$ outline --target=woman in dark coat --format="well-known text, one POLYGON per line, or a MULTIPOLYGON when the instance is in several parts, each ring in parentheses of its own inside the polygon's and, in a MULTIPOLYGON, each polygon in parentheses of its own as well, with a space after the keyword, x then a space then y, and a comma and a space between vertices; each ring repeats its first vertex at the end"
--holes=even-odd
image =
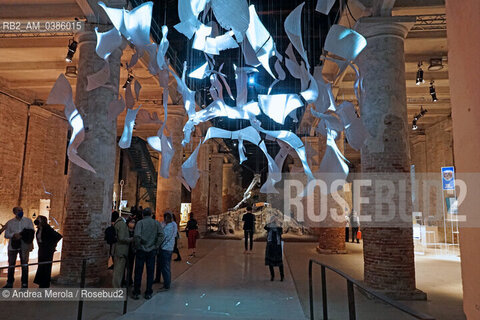
POLYGON ((195 257, 196 243, 197 238, 199 237, 198 228, 198 224, 196 220, 194 218, 194 214, 190 212, 190 218, 188 222, 187 221, 186 231, 188 239, 188 249, 192 251, 191 252, 190 256, 195 257))
MULTIPOLYGON (((37 231, 36 236, 38 247, 38 263, 43 262, 52 261, 57 244, 60 240, 63 237, 57 232, 49 225, 46 217, 40 215, 34 222, 37 227, 37 231)), ((48 263, 46 264, 41 264, 39 265, 34 279, 34 283, 38 284, 40 288, 49 288, 50 286, 51 277, 52 263, 48 263)))
POLYGON ((274 266, 278 266, 279 268, 281 280, 282 282, 284 279, 283 257, 282 244, 282 236, 283 230, 275 220, 267 224, 264 228, 267 232, 267 242, 265 256, 265 265, 269 266, 271 277, 271 281, 274 281, 274 266))

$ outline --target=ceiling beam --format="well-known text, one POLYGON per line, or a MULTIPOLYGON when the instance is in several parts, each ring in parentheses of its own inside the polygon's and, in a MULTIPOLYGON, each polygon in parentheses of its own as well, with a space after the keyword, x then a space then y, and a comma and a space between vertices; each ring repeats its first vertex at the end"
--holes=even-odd
POLYGON ((26 4, 2 5, 0 12, 0 19, 19 19, 23 20, 32 19, 46 20, 51 18, 58 19, 72 20, 75 18, 83 18, 84 14, 77 4, 73 3, 59 3, 57 4, 26 4))
POLYGON ((0 44, 0 48, 16 48, 20 49, 37 48, 48 48, 63 47, 67 49, 68 42, 71 36, 61 35, 63 36, 48 37, 44 37, 12 38, 1 38, 0 44))

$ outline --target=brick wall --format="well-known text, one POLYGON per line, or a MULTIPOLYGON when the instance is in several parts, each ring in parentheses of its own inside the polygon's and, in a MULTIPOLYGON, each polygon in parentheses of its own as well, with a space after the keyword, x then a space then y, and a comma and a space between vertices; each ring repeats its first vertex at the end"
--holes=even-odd
MULTIPOLYGON (((0 150, 0 222, 4 223, 13 217, 11 211, 14 206, 21 205, 24 209, 26 215, 32 217, 34 212, 37 216, 39 212, 40 199, 50 199, 50 215, 61 225, 64 209, 64 198, 66 179, 64 172, 68 125, 67 121, 49 111, 36 106, 31 106, 27 141, 25 137, 27 131, 28 105, 0 93, 0 142, 2 146, 0 150), (25 158, 25 166, 22 172, 24 150, 26 151, 25 158)), ((55 222, 51 221, 52 225, 56 226, 55 222)))

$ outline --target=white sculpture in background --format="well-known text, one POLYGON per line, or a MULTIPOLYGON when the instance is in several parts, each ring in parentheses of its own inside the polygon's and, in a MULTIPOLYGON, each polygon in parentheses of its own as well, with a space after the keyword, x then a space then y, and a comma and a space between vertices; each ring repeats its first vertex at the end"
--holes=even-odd
POLYGON ((252 194, 252 191, 255 186, 261 182, 261 175, 259 174, 255 174, 253 179, 252 181, 245 192, 244 195, 243 199, 232 209, 234 210, 238 210, 242 204, 246 202, 247 200, 251 198, 252 194))

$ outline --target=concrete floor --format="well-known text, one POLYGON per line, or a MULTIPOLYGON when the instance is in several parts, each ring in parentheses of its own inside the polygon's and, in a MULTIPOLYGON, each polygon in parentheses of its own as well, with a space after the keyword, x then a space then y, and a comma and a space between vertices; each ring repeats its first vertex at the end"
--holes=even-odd
MULTIPOLYGON (((122 303, 88 302, 84 304, 84 319, 201 319, 307 319, 309 315, 308 294, 308 276, 307 269, 309 257, 339 268, 356 279, 363 279, 362 244, 346 244, 349 254, 339 255, 318 255, 315 250, 315 243, 285 243, 285 268, 286 278, 284 282, 270 282, 268 270, 264 265, 264 254, 265 242, 255 242, 253 255, 243 255, 243 242, 236 240, 200 240, 198 244, 197 258, 187 259, 185 239, 182 239, 184 261, 172 263, 173 278, 172 289, 168 292, 156 293, 160 285, 154 285, 155 296, 150 301, 128 299, 128 314, 122 317, 122 303)), ((465 319, 462 309, 462 293, 460 269, 460 262, 456 259, 437 258, 432 255, 416 256, 416 267, 417 287, 427 293, 428 301, 410 301, 402 302, 415 309, 430 314, 438 319, 458 320, 465 319)), ((19 302, 0 302, 0 320, 4 314, 15 314, 18 319, 76 319, 77 303, 72 302, 19 302)), ((332 272, 327 272, 329 319, 347 319, 346 281, 332 272)), ((355 289, 357 319, 413 319, 384 304, 367 298, 355 289)), ((321 319, 320 272, 318 267, 314 272, 315 290, 315 319, 321 319)), ((33 280, 33 273, 29 279, 33 280)))
MULTIPOLYGON (((158 293, 149 301, 144 304, 135 311, 126 315, 120 319, 156 319, 160 316, 164 319, 276 319, 306 319, 299 301, 294 283, 287 265, 285 271, 286 277, 284 281, 280 283, 277 269, 277 281, 271 282, 268 269, 264 264, 264 258, 265 242, 254 242, 254 250, 252 254, 243 254, 242 241, 225 240, 199 262, 175 281, 170 291, 158 293)), ((202 246, 209 242, 202 242, 202 246)))

